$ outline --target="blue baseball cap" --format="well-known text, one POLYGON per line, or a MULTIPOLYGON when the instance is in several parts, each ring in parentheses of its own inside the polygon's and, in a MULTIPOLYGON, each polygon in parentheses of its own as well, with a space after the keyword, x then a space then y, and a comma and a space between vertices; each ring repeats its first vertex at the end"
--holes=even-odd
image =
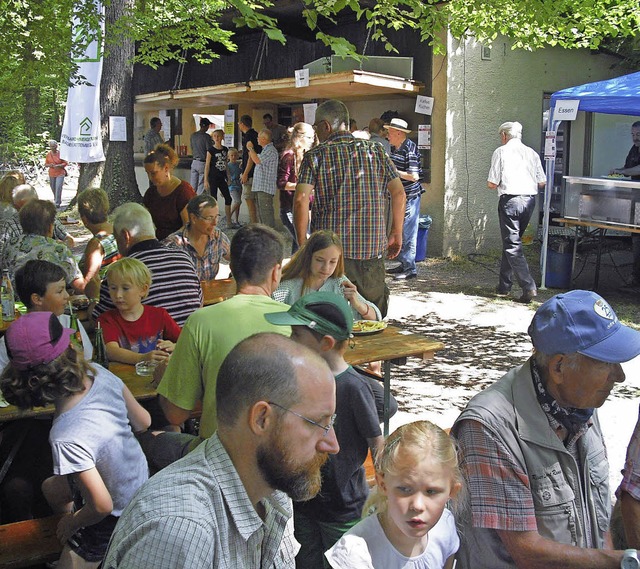
POLYGON ((620 363, 628 361, 640 354, 640 332, 621 324, 612 308, 602 297, 592 291, 574 290, 567 293, 558 294, 542 304, 536 312, 528 330, 535 349, 548 355, 575 353, 579 353, 599 361, 610 363, 620 363))

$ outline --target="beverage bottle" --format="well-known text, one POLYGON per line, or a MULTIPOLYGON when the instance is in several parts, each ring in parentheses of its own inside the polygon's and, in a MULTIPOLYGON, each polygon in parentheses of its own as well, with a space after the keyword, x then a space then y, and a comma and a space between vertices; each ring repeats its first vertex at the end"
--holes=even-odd
POLYGON ((106 369, 110 368, 109 367, 109 362, 107 354, 105 342, 104 341, 103 332, 101 328, 100 322, 98 322, 95 332, 93 361, 106 369))
POLYGON ((12 322, 15 318, 15 299, 12 284, 9 275, 9 270, 3 270, 2 279, 0 287, 0 296, 2 307, 2 318, 4 322, 12 322))
POLYGON ((74 332, 71 337, 71 343, 78 349, 80 353, 84 353, 84 349, 78 320, 76 315, 73 309, 71 302, 69 302, 70 322, 70 327, 74 332))

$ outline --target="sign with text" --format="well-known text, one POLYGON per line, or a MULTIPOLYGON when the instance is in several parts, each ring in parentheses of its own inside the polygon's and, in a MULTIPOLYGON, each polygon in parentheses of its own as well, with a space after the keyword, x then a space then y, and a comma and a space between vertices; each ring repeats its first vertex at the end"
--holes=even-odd
POLYGON ((422 124, 418 126, 418 139, 417 143, 419 149, 423 150, 427 150, 431 149, 431 125, 422 124))
POLYGON ((544 157, 545 160, 551 160, 555 159, 556 155, 556 131, 546 131, 545 134, 544 157))
POLYGON ((300 69, 295 71, 295 88, 308 87, 309 85, 309 69, 300 69))
POLYGON ((228 109, 224 111, 224 144, 229 148, 234 147, 235 141, 234 137, 235 123, 235 109, 228 109))
POLYGON ((109 116, 109 136, 110 141, 127 141, 126 122, 126 116, 109 116))
POLYGON ((555 110, 553 117, 554 120, 561 120, 572 121, 576 119, 580 100, 557 100, 555 110))
POLYGON ((98 25, 97 29, 89 29, 76 18, 72 23, 72 31, 75 41, 85 46, 84 54, 73 62, 78 64, 78 75, 86 80, 82 84, 76 83, 69 87, 60 144, 60 157, 65 160, 82 163, 100 162, 105 160, 103 149, 101 129, 100 90, 103 56, 104 18, 104 9, 98 0, 94 4, 98 25))
POLYGON ((416 100, 415 111, 417 113, 425 114, 431 116, 434 102, 434 98, 426 96, 422 96, 418 95, 416 100))

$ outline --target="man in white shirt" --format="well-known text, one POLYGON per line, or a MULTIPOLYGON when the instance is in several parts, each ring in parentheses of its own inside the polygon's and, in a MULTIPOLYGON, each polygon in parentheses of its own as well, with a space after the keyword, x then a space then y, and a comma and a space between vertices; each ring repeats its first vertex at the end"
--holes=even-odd
POLYGON ((539 155, 532 149, 521 142, 522 126, 519 122, 504 122, 499 128, 502 146, 494 151, 488 178, 488 188, 498 191, 499 198, 498 211, 503 250, 500 271, 499 282, 496 292, 500 295, 508 295, 511 291, 514 275, 523 291, 519 301, 528 304, 537 294, 536 284, 531 275, 523 252, 521 239, 527 227, 535 207, 535 199, 539 188, 544 186, 546 178, 539 155))

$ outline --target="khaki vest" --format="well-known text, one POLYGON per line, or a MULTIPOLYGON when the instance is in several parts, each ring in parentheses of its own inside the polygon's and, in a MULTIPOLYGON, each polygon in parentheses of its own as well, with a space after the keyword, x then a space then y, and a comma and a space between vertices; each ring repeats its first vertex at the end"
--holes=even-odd
MULTIPOLYGON (((596 411, 592 419, 592 426, 578 441, 580 464, 576 462, 549 425, 548 419, 537 401, 528 362, 523 366, 515 368, 494 384, 474 397, 458 418, 452 429, 454 437, 464 419, 470 419, 480 422, 502 442, 529 478, 539 533, 546 538, 580 547, 586 547, 590 540, 593 547, 600 548, 604 546, 603 536, 608 528, 611 509, 611 500, 609 490, 609 469, 605 447, 596 411), (580 482, 580 477, 587 481, 583 495, 580 482)), ((503 545, 495 530, 471 527, 470 515, 462 515, 459 520, 462 541, 459 562, 462 569, 499 569, 516 567, 503 545)))

